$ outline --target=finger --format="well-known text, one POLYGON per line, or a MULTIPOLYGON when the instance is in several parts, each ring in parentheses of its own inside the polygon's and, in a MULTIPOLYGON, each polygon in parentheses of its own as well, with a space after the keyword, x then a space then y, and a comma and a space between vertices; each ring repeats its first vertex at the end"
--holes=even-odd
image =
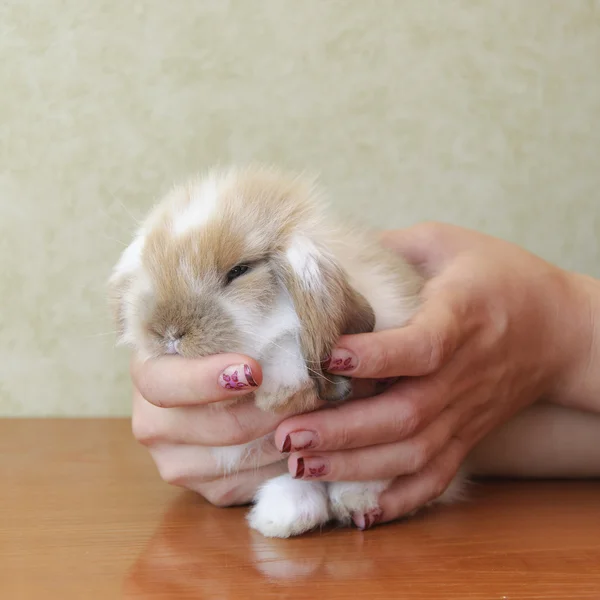
POLYGON ((247 504, 253 500, 260 486, 268 480, 287 472, 287 466, 284 460, 255 470, 249 470, 220 479, 210 483, 192 480, 188 481, 185 487, 200 494, 211 503, 217 506, 227 507, 247 504))
POLYGON ((246 443, 272 432, 287 415, 266 413, 257 408, 252 401, 240 399, 236 404, 220 403, 191 407, 182 407, 165 410, 146 401, 135 387, 133 393, 132 428, 134 436, 142 445, 151 446, 161 443, 184 444, 203 446, 231 446, 246 443))
POLYGON ((377 379, 400 376, 423 376, 437 371, 452 355, 470 332, 473 325, 469 319, 462 319, 467 301, 464 293, 454 288, 446 290, 442 288, 424 302, 412 321, 404 327, 376 332, 341 337, 335 349, 325 365, 326 371, 347 375, 352 377, 377 379))
POLYGON ((449 442, 459 422, 460 416, 458 409, 448 409, 417 435, 402 441, 340 452, 318 453, 307 451, 292 454, 288 460, 288 470, 296 479, 331 481, 366 481, 392 478, 419 472, 426 467, 449 442))
POLYGON ((282 461, 282 457, 275 447, 271 439, 262 438, 254 445, 245 449, 233 448, 214 448, 202 446, 170 444, 159 444, 149 449, 162 479, 169 484, 187 488, 190 481, 196 485, 205 482, 211 482, 222 478, 231 472, 240 473, 250 470, 255 470, 274 463, 282 461), (235 469, 230 468, 229 461, 235 461, 235 469))
POLYGON ((285 451, 317 450, 322 451, 344 450, 398 441, 412 435, 427 425, 452 401, 445 378, 441 376, 403 380, 375 397, 350 401, 341 406, 290 417, 282 422, 277 428, 275 435, 276 446, 285 451))
MULTIPOLYGON (((465 448, 459 440, 453 438, 448 444, 423 470, 411 475, 396 478, 388 489, 381 494, 379 500, 379 507, 381 511, 380 522, 388 522, 407 515, 433 501, 439 499, 446 491, 450 492, 449 485, 454 486, 453 480, 459 469, 466 452, 465 448)), ((355 523, 360 526, 361 515, 355 515, 355 523)))
POLYGON ((219 354, 197 359, 187 359, 177 356, 169 356, 143 361, 134 356, 131 363, 131 373, 134 383, 146 400, 160 407, 173 407, 205 404, 243 395, 255 390, 262 382, 262 372, 259 363, 247 356, 235 354, 219 354))

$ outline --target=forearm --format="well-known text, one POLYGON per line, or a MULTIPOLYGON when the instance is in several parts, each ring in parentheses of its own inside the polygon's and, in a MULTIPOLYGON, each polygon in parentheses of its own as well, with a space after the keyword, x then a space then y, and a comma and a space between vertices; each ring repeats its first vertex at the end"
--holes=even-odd
POLYGON ((564 375, 558 381, 552 393, 548 398, 550 402, 564 406, 600 413, 600 280, 574 273, 570 278, 571 284, 571 317, 561 320, 564 331, 565 366, 564 375))
POLYGON ((496 429, 479 443, 470 456, 471 467, 477 475, 524 477, 600 477, 600 365, 600 281, 580 274, 567 274, 564 296, 557 295, 556 311, 557 333, 553 336, 563 356, 561 367, 556 369, 557 376, 550 394, 541 401, 520 412, 504 425, 496 429))
POLYGON ((531 478, 591 478, 600 477, 600 415, 546 403, 536 403, 518 414, 505 424, 492 432, 475 447, 468 458, 469 470, 476 475, 481 476, 531 478))

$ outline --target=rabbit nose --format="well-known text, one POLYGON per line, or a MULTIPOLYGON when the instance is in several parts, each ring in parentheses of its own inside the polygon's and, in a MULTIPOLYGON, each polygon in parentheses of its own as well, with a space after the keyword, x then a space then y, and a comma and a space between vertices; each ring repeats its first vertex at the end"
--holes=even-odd
POLYGON ((167 354, 179 354, 179 350, 180 338, 173 340, 168 340, 167 343, 167 354))
POLYGON ((181 338, 181 335, 177 335, 169 334, 169 335, 166 341, 167 349, 167 354, 179 354, 181 338))

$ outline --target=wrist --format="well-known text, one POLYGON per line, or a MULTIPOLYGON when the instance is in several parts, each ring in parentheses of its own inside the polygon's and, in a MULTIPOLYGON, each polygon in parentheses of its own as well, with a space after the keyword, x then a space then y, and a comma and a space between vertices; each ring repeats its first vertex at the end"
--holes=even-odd
POLYGON ((564 297, 555 320, 555 331, 554 338, 561 357, 549 398, 553 403, 600 413, 600 281, 585 275, 564 272, 564 297))

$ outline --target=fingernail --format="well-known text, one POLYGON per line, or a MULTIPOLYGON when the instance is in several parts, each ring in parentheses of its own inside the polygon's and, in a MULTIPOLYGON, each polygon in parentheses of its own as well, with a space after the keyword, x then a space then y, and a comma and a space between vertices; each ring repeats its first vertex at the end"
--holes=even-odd
POLYGON ((380 521, 382 516, 382 512, 380 508, 376 508, 364 513, 355 513, 353 516, 353 521, 356 527, 361 530, 366 530, 372 527, 380 521))
POLYGON ((305 468, 304 463, 304 459, 300 457, 297 461, 296 474, 295 472, 294 478, 298 479, 304 476, 305 468))
POLYGON ((241 390, 250 387, 259 387, 253 377, 251 369, 248 364, 242 364, 240 365, 233 365, 226 368, 219 377, 218 382, 221 387, 230 390, 241 390))
POLYGON ((303 430, 299 430, 288 434, 285 439, 281 451, 285 453, 292 451, 299 451, 314 448, 317 444, 317 435, 315 432, 303 430))
POLYGON ((297 462, 296 473, 294 477, 297 479, 299 478, 310 479, 322 477, 328 473, 327 464, 321 459, 317 457, 307 457, 305 458, 299 458, 297 462))
POLYGON ((325 371, 329 368, 331 361, 331 356, 327 356, 321 360, 321 368, 324 372, 325 371))
POLYGON ((332 354, 327 370, 334 372, 342 372, 355 369, 357 365, 357 360, 355 354, 343 349, 336 349, 332 354))

